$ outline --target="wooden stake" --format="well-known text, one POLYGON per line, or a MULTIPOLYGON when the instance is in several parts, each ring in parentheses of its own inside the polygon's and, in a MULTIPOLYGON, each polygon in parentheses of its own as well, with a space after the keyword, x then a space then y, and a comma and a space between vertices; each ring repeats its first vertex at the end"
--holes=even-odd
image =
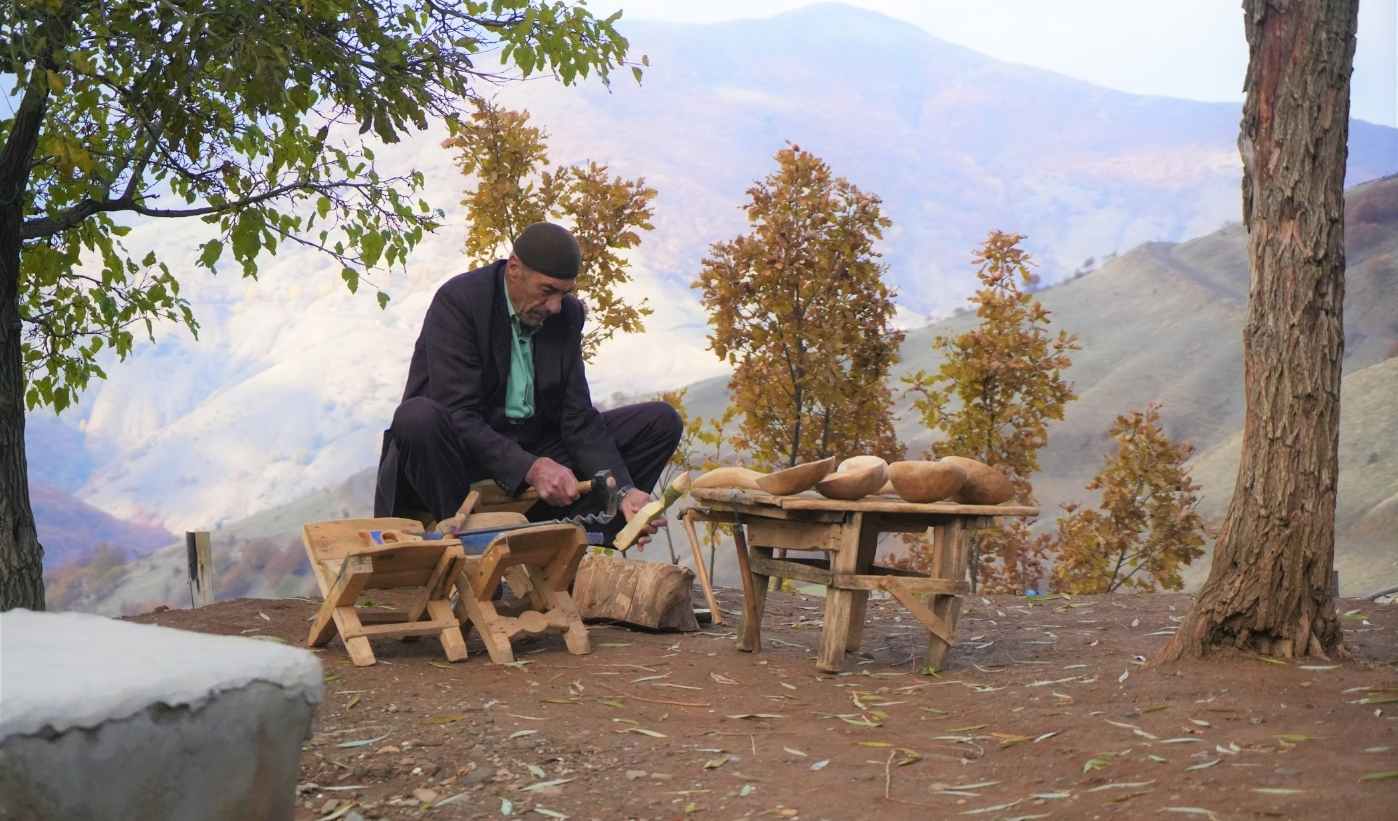
POLYGON ((192 607, 197 608, 212 604, 214 600, 212 576, 212 563, 210 539, 210 533, 204 531, 186 532, 186 541, 188 565, 188 583, 190 588, 192 607))

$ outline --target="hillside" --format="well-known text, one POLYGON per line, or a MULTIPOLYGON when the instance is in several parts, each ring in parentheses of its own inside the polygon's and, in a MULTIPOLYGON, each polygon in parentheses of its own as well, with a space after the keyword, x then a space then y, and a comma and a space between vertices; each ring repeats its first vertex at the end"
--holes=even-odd
MULTIPOLYGON (((723 366, 704 348, 704 318, 690 285, 708 245, 742 231, 744 190, 771 168, 771 155, 788 139, 820 154, 854 183, 881 196, 894 225, 881 245, 909 327, 955 308, 970 290, 969 253, 991 227, 1024 231, 1049 283, 1066 278, 1086 257, 1203 235, 1238 215, 1237 106, 1124 94, 978 54, 881 15, 837 5, 818 5, 773 18, 708 25, 623 24, 636 52, 651 57, 644 82, 564 89, 547 79, 501 88, 502 103, 528 108, 551 133, 550 162, 604 161, 618 174, 644 176, 657 190, 655 230, 633 256, 637 281, 627 294, 648 297, 656 310, 645 335, 613 341, 590 369, 595 396, 659 390, 722 374, 723 366)), ((204 225, 138 222, 124 241, 136 256, 154 248, 181 277, 202 326, 199 341, 175 332, 136 349, 57 421, 44 414, 31 415, 30 458, 37 474, 114 516, 156 522, 174 532, 226 525, 339 483, 376 462, 379 435, 400 396, 409 353, 433 289, 462 266, 461 178, 434 131, 377 152, 385 173, 416 166, 429 180, 427 199, 446 209, 445 227, 418 247, 406 272, 372 278, 394 298, 382 312, 370 296, 346 294, 336 265, 289 247, 267 261, 257 282, 196 272, 193 252, 204 225)), ((1398 172, 1398 130, 1354 122, 1349 144, 1351 181, 1398 172)), ((927 334, 915 334, 907 350, 926 345, 927 334)), ((1078 290, 1101 289, 1084 279, 1078 290)))
POLYGON ((97 509, 59 488, 42 484, 30 484, 30 497, 40 541, 44 548, 44 566, 47 570, 69 562, 90 557, 102 544, 130 555, 141 555, 171 542, 176 537, 162 528, 119 519, 97 509))

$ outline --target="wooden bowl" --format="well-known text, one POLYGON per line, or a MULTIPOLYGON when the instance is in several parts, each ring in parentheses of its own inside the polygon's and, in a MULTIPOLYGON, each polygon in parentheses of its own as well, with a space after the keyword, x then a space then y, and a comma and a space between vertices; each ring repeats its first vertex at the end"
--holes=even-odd
POLYGON ((797 466, 759 477, 756 481, 759 489, 772 495, 781 496, 800 493, 813 487, 833 470, 835 465, 834 456, 826 459, 797 466))
POLYGON ((816 485, 817 492, 828 498, 849 501, 857 500, 876 492, 888 481, 888 470, 885 463, 828 475, 816 485))
POLYGON ((757 482, 764 474, 750 469, 739 467, 721 467, 704 474, 694 479, 689 487, 696 488, 731 487, 747 489, 759 489, 757 482))
POLYGON ((897 496, 896 491, 891 481, 887 481, 874 495, 897 496))
POLYGON ((967 475, 967 479, 960 489, 951 496, 951 500, 959 504, 980 505, 997 505, 1011 500, 1014 496, 1014 489, 1008 478, 1001 472, 979 461, 962 457, 947 456, 941 462, 956 465, 964 469, 967 475))
POLYGON ((844 472, 881 465, 887 465, 888 463, 880 457, 872 455, 861 455, 848 458, 841 462, 835 472, 844 472))
POLYGON ((958 465, 944 462, 924 461, 902 461, 890 464, 888 470, 890 482, 898 496, 906 501, 916 503, 930 503, 946 499, 959 490, 967 482, 967 471, 958 465))

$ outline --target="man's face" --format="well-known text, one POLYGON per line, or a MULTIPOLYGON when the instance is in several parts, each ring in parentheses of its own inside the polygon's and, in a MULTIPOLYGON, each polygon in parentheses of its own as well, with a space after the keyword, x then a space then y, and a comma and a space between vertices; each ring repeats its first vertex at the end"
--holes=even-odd
POLYGON ((511 255, 507 263, 505 279, 509 298, 522 324, 531 327, 539 327, 547 318, 561 311, 562 297, 575 288, 575 280, 554 278, 532 270, 525 266, 517 256, 511 255))

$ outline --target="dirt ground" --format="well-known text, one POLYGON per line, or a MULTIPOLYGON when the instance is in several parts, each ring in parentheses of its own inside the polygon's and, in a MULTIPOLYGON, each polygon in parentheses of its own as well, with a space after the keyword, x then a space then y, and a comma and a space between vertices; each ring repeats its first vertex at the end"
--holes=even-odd
MULTIPOLYGON (((652 634, 604 624, 592 625, 593 654, 572 657, 558 636, 516 642, 516 666, 491 665, 474 635, 469 661, 448 665, 435 639, 376 641, 377 666, 354 668, 337 640, 318 652, 327 675, 317 734, 304 747, 296 819, 417 818, 450 819, 742 819, 1094 819, 1164 817, 1398 820, 1398 605, 1341 601, 1353 662, 1329 665, 1220 653, 1202 662, 1163 669, 1142 668, 1191 602, 1182 595, 1119 595, 1034 600, 1003 596, 968 598, 958 630, 961 642, 938 677, 919 674, 926 634, 894 601, 871 602, 863 652, 848 656, 846 673, 821 675, 814 667, 823 598, 775 593, 768 599, 762 654, 737 652, 733 635, 742 596, 720 590, 726 623, 694 634, 652 634)), ((213 633, 275 637, 302 647, 315 601, 241 599, 198 610, 145 614, 132 620, 213 633)))

